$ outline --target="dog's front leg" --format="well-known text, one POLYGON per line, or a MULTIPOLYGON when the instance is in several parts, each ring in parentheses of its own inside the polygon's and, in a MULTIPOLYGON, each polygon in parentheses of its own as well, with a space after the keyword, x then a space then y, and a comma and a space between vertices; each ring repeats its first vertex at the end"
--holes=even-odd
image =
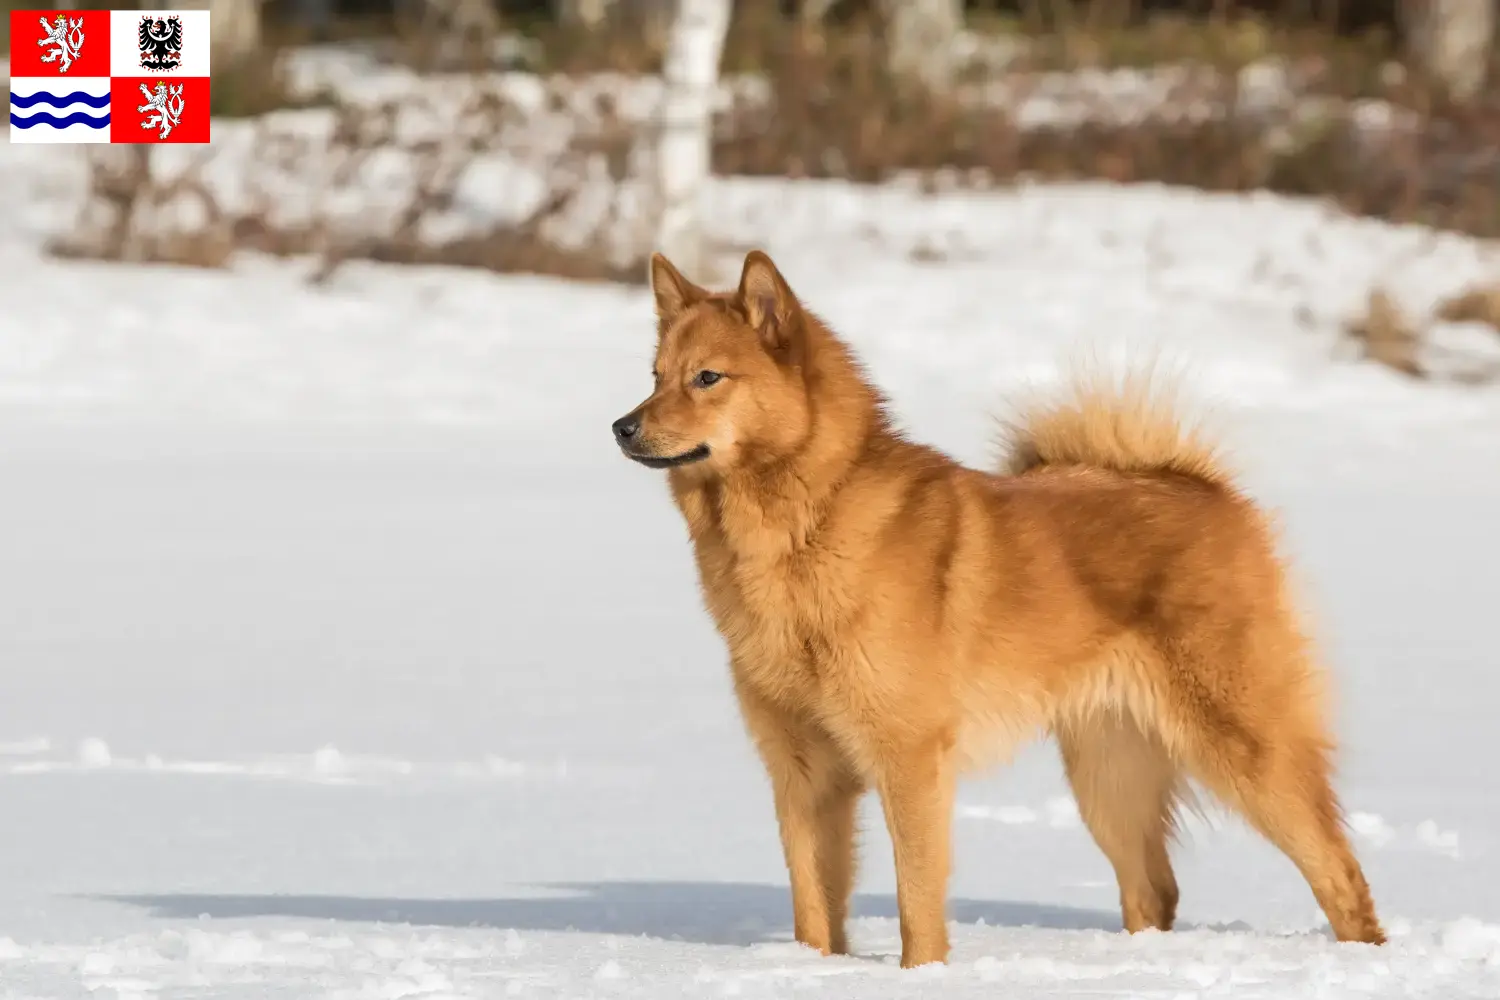
POLYGON ((950 865, 950 833, 956 778, 952 762, 952 740, 936 738, 922 742, 891 748, 878 763, 878 789, 894 849, 903 968, 946 961, 949 946, 946 923, 946 896, 950 865))
POLYGON ((825 734, 752 696, 742 694, 741 701, 749 727, 770 777, 783 849, 791 885, 795 940, 828 955, 848 953, 845 924, 855 876, 855 813, 863 785, 825 734))

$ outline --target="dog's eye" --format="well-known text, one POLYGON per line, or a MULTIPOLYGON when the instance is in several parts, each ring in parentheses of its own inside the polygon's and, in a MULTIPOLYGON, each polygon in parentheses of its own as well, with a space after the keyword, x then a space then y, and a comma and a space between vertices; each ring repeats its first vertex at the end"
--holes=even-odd
POLYGON ((721 373, 709 370, 704 370, 699 372, 695 378, 694 383, 697 387, 704 388, 711 386, 719 381, 722 377, 721 373))

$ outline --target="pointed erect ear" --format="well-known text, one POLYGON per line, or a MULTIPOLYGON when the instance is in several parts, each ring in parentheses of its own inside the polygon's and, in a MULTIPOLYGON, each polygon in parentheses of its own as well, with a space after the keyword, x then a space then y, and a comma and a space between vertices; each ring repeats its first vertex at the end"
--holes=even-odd
POLYGON ((689 307, 707 298, 710 292, 690 282, 663 254, 653 253, 650 264, 650 281, 654 296, 657 317, 665 323, 669 323, 689 307))
POLYGON ((756 329, 766 347, 773 351, 784 351, 791 347, 798 328, 800 306, 795 296, 769 256, 762 251, 754 250, 746 255, 738 290, 738 297, 751 326, 756 329))

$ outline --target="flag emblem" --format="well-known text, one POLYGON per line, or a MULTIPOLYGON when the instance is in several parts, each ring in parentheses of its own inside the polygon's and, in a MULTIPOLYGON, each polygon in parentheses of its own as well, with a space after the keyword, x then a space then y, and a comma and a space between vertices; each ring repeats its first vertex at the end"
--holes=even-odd
POLYGON ((15 143, 143 143, 198 144, 210 142, 210 12, 206 10, 89 10, 10 10, 10 142, 15 143))
POLYGON ((138 43, 141 67, 154 72, 177 70, 181 66, 184 28, 180 17, 176 15, 164 17, 147 15, 140 18, 138 30, 138 43))
POLYGON ((10 112, 11 142, 39 143, 109 142, 111 115, 111 89, 109 78, 80 78, 73 79, 12 79, 10 85, 10 112))
POLYGON ((44 18, 38 18, 44 36, 35 43, 49 51, 40 57, 42 63, 57 63, 59 72, 67 73, 81 52, 86 37, 83 27, 83 18, 71 19, 59 12, 51 24, 44 18))
POLYGON ((146 98, 147 103, 136 108, 139 113, 156 112, 140 122, 140 128, 146 129, 158 128, 158 138, 165 140, 170 134, 173 128, 180 124, 185 104, 182 85, 170 86, 163 81, 156 81, 154 89, 149 91, 144 83, 139 86, 140 93, 146 98))

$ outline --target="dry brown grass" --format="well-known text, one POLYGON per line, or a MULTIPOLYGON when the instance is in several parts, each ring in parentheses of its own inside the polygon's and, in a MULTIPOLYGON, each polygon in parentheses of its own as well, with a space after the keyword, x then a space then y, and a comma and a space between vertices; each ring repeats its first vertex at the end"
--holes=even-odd
POLYGON ((287 75, 283 59, 286 50, 277 45, 268 47, 251 58, 214 66, 211 94, 212 113, 215 118, 250 118, 285 109, 330 106, 336 99, 329 93, 303 93, 293 90, 287 75))
POLYGON ((515 156, 514 128, 525 116, 501 91, 479 88, 445 119, 420 94, 370 103, 345 103, 315 113, 332 119, 285 115, 260 118, 242 146, 219 143, 187 158, 169 159, 167 150, 101 148, 90 157, 88 190, 74 227, 53 241, 50 249, 59 256, 210 267, 224 267, 238 249, 313 260, 312 279, 326 280, 347 260, 474 267, 493 271, 542 273, 586 280, 636 281, 644 271, 644 252, 625 256, 608 238, 621 220, 609 213, 581 229, 575 218, 581 201, 599 197, 599 186, 626 182, 634 136, 604 107, 531 168, 546 184, 539 197, 500 198, 504 203, 529 205, 518 213, 474 216, 462 203, 461 190, 471 172, 500 156, 515 156), (433 121, 443 122, 436 128, 412 128, 433 121))
POLYGON ((1436 317, 1449 322, 1478 322, 1487 324, 1500 333, 1500 285, 1489 284, 1474 286, 1443 301, 1437 309, 1436 317))
POLYGON ((211 154, 199 153, 184 168, 168 173, 153 169, 150 146, 136 145, 91 150, 88 191, 74 229, 54 239, 48 248, 57 256, 138 263, 169 263, 208 267, 223 267, 233 254, 234 244, 231 225, 216 196, 202 179, 202 169, 211 154))
MULTIPOLYGON (((1352 213, 1491 236, 1500 232, 1500 94, 1464 107, 1442 104, 1396 63, 1382 39, 1348 40, 1311 27, 1277 30, 1258 22, 1216 25, 1199 21, 1198 30, 1100 27, 1084 39, 1085 24, 1029 44, 1020 58, 986 85, 1003 88, 1004 100, 981 100, 978 80, 954 94, 921 94, 896 85, 884 68, 884 45, 875 26, 854 22, 832 33, 760 26, 757 61, 774 91, 770 104, 742 101, 720 128, 714 163, 719 173, 829 177, 873 183, 903 172, 949 168, 991 184, 1023 178, 1162 182, 1230 192, 1258 189, 1330 199, 1352 213), (1152 108, 1123 110, 1097 71, 1129 64, 1154 66, 1163 93, 1152 108), (1021 120, 1016 109, 1026 101, 1066 105, 1072 116, 1054 124, 1021 120), (1247 85, 1269 78, 1274 84, 1270 98, 1247 85)), ((1150 76, 1118 75, 1118 91, 1141 87, 1150 76)))
POLYGON ((1424 378, 1428 375, 1419 358, 1423 340, 1422 333, 1412 321, 1406 316, 1390 294, 1385 289, 1377 288, 1370 293, 1364 312, 1350 320, 1346 326, 1346 331, 1361 347, 1366 357, 1389 368, 1415 378, 1424 378))
POLYGON ((1500 286, 1478 285, 1440 302, 1429 316, 1415 317, 1403 310, 1388 290, 1378 287, 1370 293, 1363 311, 1346 322, 1345 331, 1358 346, 1364 357, 1413 378, 1470 385, 1488 385, 1500 378, 1500 359, 1493 350, 1477 350, 1474 342, 1454 344, 1437 335, 1436 324, 1474 322, 1485 324, 1500 333, 1500 286))

